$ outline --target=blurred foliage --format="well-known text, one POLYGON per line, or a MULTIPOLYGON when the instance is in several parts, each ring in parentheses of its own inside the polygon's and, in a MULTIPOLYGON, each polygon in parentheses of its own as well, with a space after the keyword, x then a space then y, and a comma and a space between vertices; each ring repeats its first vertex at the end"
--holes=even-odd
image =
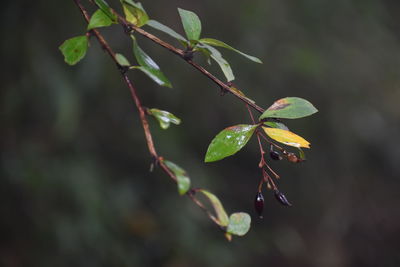
MULTIPOLYGON (((264 220, 258 220, 252 207, 260 173, 257 167, 259 157, 255 139, 235 156, 216 163, 204 164, 203 160, 208 144, 217 133, 228 126, 249 121, 245 106, 231 96, 219 97, 218 88, 175 56, 147 40, 138 38, 146 52, 158 62, 173 85, 173 89, 159 87, 139 72, 131 75, 146 106, 168 110, 182 119, 182 125, 165 130, 159 129, 156 120, 150 121, 158 151, 187 170, 195 186, 203 186, 215 192, 229 211, 242 210, 253 215, 252 229, 246 236, 229 243, 199 209, 176 192, 176 188, 159 169, 149 173, 150 161, 135 108, 115 66, 96 43, 92 42, 85 59, 73 68, 66 65, 57 48, 66 38, 83 34, 87 26, 72 1, 6 1, 1 11, 2 89, 0 93, 1 106, 0 231, 0 266, 199 266, 399 266, 398 239, 400 224, 398 188, 400 173, 400 148, 396 141, 400 135, 400 73, 400 39, 399 22, 400 1, 386 0, 308 0, 286 1, 273 0, 235 1, 152 1, 144 4, 149 15, 183 34, 177 7, 195 11, 202 20, 202 32, 260 58, 264 65, 252 64, 233 53, 225 53, 235 73, 237 86, 266 109, 275 99, 295 95, 309 100, 321 111, 314 116, 290 123, 289 128, 312 142, 306 164, 272 163, 282 176, 280 187, 293 204, 292 208, 282 208, 273 198, 273 193, 265 195, 264 220)), ((131 55, 130 41, 118 26, 103 30, 116 52, 131 55)), ((221 71, 213 64, 210 69, 223 78, 221 71)), ((109 1, 116 7, 119 1, 109 1)))

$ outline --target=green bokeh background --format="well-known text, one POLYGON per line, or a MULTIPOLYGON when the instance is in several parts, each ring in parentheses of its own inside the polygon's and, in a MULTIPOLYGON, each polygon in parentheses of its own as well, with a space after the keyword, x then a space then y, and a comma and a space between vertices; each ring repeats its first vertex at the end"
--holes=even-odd
MULTIPOLYGON (((194 10, 203 22, 203 36, 216 38, 262 59, 263 65, 255 64, 232 52, 223 51, 233 68, 238 86, 261 106, 267 107, 275 100, 289 95, 309 99, 320 111, 315 116, 287 122, 291 129, 311 142, 313 148, 307 152, 308 161, 304 164, 271 163, 281 175, 280 187, 294 205, 291 209, 280 206, 269 191, 265 194, 266 202, 264 220, 257 219, 253 210, 253 201, 260 176, 258 168, 259 154, 255 139, 234 157, 210 164, 202 163, 209 141, 224 127, 249 122, 245 106, 231 95, 220 97, 218 88, 180 59, 149 41, 139 37, 140 46, 156 60, 173 85, 173 89, 159 87, 141 73, 130 73, 145 106, 169 110, 183 120, 183 124, 163 131, 153 119, 151 125, 158 152, 187 170, 195 187, 204 187, 217 194, 229 212, 244 211, 253 216, 252 228, 246 236, 227 243, 223 235, 191 201, 178 195, 176 187, 161 170, 149 173, 150 158, 136 110, 115 66, 94 40, 85 59, 74 67, 67 66, 57 48, 65 39, 85 33, 85 24, 73 1, 39 1, 5 1, 1 10, 1 25, 0 156, 0 266, 60 266, 317 266, 400 266, 399 242, 400 233, 399 195, 400 157, 400 72, 400 2, 385 0, 287 0, 209 1, 159 0, 142 2, 150 16, 183 33, 176 7, 194 10)), ((102 31, 116 52, 124 53, 133 63, 130 40, 118 25, 102 31)), ((210 68, 217 76, 224 77, 214 63, 210 68)), ((178 45, 167 36, 160 34, 162 38, 178 45)), ((109 1, 111 5, 118 6, 118 1, 109 1)))

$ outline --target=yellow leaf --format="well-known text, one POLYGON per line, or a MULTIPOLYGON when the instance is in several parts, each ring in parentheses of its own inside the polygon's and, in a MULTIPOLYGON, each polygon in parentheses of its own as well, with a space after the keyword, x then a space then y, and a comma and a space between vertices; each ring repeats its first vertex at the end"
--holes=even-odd
POLYGON ((300 136, 297 135, 289 131, 281 129, 275 128, 262 127, 267 135, 271 138, 279 142, 289 146, 298 147, 310 148, 310 143, 306 140, 300 136))

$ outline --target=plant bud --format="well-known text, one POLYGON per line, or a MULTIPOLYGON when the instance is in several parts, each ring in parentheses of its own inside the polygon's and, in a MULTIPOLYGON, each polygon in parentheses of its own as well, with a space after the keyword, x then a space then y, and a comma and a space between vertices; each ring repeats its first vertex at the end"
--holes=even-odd
POLYGON ((292 205, 287 199, 285 195, 278 190, 275 190, 274 193, 275 197, 278 201, 280 203, 285 206, 292 206, 292 205))
POLYGON ((263 213, 264 203, 264 198, 261 192, 258 192, 255 199, 254 203, 255 209, 260 218, 263 218, 262 213, 263 213))

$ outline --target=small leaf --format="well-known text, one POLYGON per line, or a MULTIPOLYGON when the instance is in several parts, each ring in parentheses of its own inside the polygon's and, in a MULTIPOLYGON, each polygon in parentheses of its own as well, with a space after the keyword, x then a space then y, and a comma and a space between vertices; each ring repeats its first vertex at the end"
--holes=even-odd
POLYGON ((285 130, 276 128, 272 128, 262 127, 267 135, 271 138, 279 142, 289 146, 297 147, 297 148, 301 147, 310 148, 310 143, 306 140, 300 136, 297 135, 292 132, 285 130))
POLYGON ((96 5, 114 22, 118 21, 117 20, 117 16, 112 13, 110 8, 108 4, 105 0, 95 0, 96 5))
POLYGON ((199 39, 201 32, 201 23, 197 15, 193 12, 179 8, 178 9, 179 15, 180 15, 184 30, 188 39, 197 41, 199 39))
POLYGON ((304 151, 300 148, 298 148, 299 153, 299 157, 301 161, 307 160, 306 159, 306 157, 304 151))
POLYGON ((124 15, 125 13, 125 19, 129 22, 139 27, 143 26, 144 25, 148 22, 149 18, 141 3, 140 2, 136 3, 131 0, 122 0, 124 15))
POLYGON ((230 215, 229 222, 227 229, 227 232, 238 236, 242 236, 246 234, 249 231, 251 222, 251 218, 247 213, 241 212, 237 212, 239 213, 234 213, 230 215))
POLYGON ((172 86, 170 82, 161 71, 158 65, 139 47, 135 38, 133 37, 132 36, 133 42, 133 50, 135 57, 137 61, 141 67, 131 67, 139 69, 147 75, 154 81, 158 84, 162 86, 170 87, 171 88, 172 86))
POLYGON ((235 79, 233 72, 228 62, 224 59, 219 51, 213 47, 205 44, 201 45, 210 52, 210 54, 211 58, 215 60, 218 64, 223 72, 228 82, 229 82, 235 79))
POLYGON ((202 189, 198 191, 202 193, 203 193, 209 200, 214 208, 214 209, 216 213, 218 222, 220 226, 227 226, 229 222, 229 219, 227 214, 219 199, 213 194, 205 190, 202 189))
POLYGON ((150 114, 154 116, 159 122, 162 129, 165 129, 169 128, 171 122, 172 123, 178 125, 181 123, 181 120, 171 113, 167 111, 160 110, 158 109, 153 108, 148 110, 150 114))
POLYGON ((110 26, 113 22, 110 18, 110 17, 105 14, 101 9, 98 9, 92 16, 90 20, 88 25, 87 30, 90 30, 94 28, 105 27, 110 26))
POLYGON ((136 69, 137 69, 141 71, 158 84, 158 85, 167 87, 172 88, 172 85, 160 70, 154 69, 148 67, 142 66, 132 66, 129 68, 136 69))
POLYGON ((80 61, 86 54, 88 46, 88 39, 84 34, 83 36, 79 36, 71 38, 65 41, 64 42, 59 48, 63 55, 64 55, 64 59, 66 63, 70 65, 74 65, 80 61))
POLYGON ((270 121, 266 122, 264 122, 264 125, 274 128, 282 129, 285 130, 289 130, 289 128, 284 124, 280 122, 270 121))
POLYGON ((245 57, 257 63, 262 63, 262 61, 256 57, 246 54, 238 50, 223 42, 215 39, 209 38, 202 38, 204 39, 200 39, 199 41, 204 44, 208 44, 209 45, 222 47, 233 51, 240 54, 245 57))
POLYGON ((129 67, 131 65, 124 55, 117 53, 116 54, 116 59, 118 63, 120 66, 129 67))
POLYGON ((259 119, 270 118, 276 118, 295 119, 304 117, 312 115, 318 111, 310 102, 304 99, 296 97, 287 97, 278 100, 271 105, 260 117, 259 119))
POLYGON ((133 42, 133 51, 136 59, 139 64, 139 65, 159 70, 160 69, 158 65, 140 48, 135 38, 133 37, 132 36, 133 42))
POLYGON ((233 126, 227 128, 222 131, 213 139, 208 148, 205 158, 205 162, 210 162, 217 161, 234 154, 244 147, 247 143, 256 129, 257 125, 250 125, 243 124, 239 125, 233 126))
POLYGON ((149 20, 146 25, 163 32, 180 41, 187 43, 187 41, 184 37, 167 26, 157 21, 153 20, 149 20))
POLYGON ((190 188, 190 179, 186 173, 187 172, 174 163, 170 161, 166 160, 163 160, 163 162, 174 174, 177 179, 178 191, 180 195, 184 195, 190 188))

